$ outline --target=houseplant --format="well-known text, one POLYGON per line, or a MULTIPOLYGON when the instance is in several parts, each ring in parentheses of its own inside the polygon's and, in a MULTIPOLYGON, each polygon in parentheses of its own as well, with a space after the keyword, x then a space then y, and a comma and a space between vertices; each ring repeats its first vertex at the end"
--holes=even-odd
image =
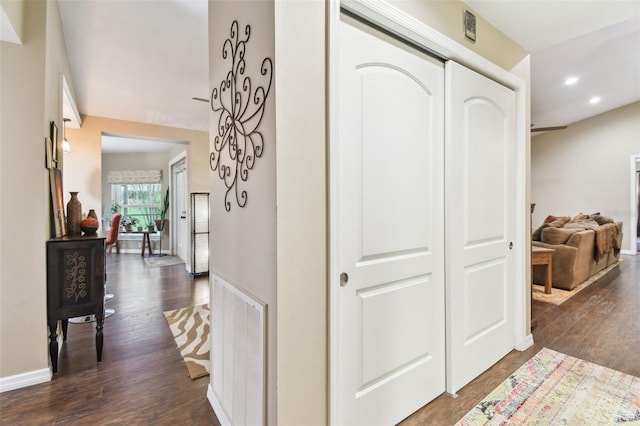
POLYGON ((140 226, 138 226, 140 222, 139 219, 138 219, 134 217, 134 218, 131 219, 131 225, 136 228, 138 232, 140 232, 142 231, 142 227, 140 226))
POLYGON ((155 220, 156 227, 158 231, 162 231, 167 221, 166 216, 168 212, 169 206, 169 188, 167 188, 164 198, 160 214, 160 218, 155 220))

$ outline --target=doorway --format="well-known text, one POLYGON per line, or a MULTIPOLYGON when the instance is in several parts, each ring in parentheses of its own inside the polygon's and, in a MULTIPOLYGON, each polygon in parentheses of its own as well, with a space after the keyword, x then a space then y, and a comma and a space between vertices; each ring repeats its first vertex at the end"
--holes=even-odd
POLYGON ((630 234, 631 242, 630 247, 631 251, 630 254, 637 255, 640 251, 640 154, 631 155, 631 180, 630 182, 631 192, 630 196, 631 200, 630 206, 631 210, 631 221, 630 234))
POLYGON ((187 183, 186 152, 177 157, 170 163, 171 175, 171 216, 174 226, 170 227, 171 231, 171 239, 172 253, 179 257, 188 265, 187 246, 187 196, 188 192, 187 187, 187 183))

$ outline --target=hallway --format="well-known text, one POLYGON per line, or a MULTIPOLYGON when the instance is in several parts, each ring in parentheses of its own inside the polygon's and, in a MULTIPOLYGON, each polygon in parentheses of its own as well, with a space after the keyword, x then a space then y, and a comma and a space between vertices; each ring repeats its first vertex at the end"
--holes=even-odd
MULTIPOLYGON (((139 254, 107 254, 107 291, 116 295, 104 306, 116 309, 116 313, 105 320, 103 357, 100 365, 95 362, 95 324, 69 324, 67 342, 62 345, 59 361, 59 371, 51 382, 0 394, 0 425, 54 425, 146 424, 219 425, 206 396, 209 376, 192 381, 182 360, 163 314, 165 311, 209 302, 208 276, 191 281, 183 264, 149 269, 139 254)), ((43 344, 42 351, 48 351, 48 346, 43 344)))
MULTIPOLYGON (((116 308, 116 314, 105 321, 105 342, 102 364, 95 364, 94 325, 69 325, 69 339, 62 347, 58 375, 50 382, 0 394, 0 425, 178 424, 183 425, 219 425, 206 396, 209 377, 191 381, 165 321, 163 311, 204 303, 209 301, 208 277, 190 281, 183 265, 149 269, 138 254, 107 255, 108 290, 116 295, 106 306, 116 308)), ((535 345, 524 352, 513 351, 489 370, 461 390, 457 399, 444 393, 400 424, 406 425, 452 425, 518 367, 545 346, 549 348, 640 377, 640 322, 640 264, 638 256, 623 256, 625 262, 561 306, 534 301, 532 308, 539 327, 533 332, 535 345)), ((308 419, 307 425, 316 426, 314 419, 308 419)))

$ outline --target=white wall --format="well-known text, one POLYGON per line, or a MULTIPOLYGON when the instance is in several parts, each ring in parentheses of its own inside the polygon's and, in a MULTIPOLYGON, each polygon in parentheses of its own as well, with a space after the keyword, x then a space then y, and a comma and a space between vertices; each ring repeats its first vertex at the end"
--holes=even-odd
POLYGON ((0 40, 20 44, 22 43, 23 33, 23 0, 0 0, 0 19, 2 19, 0 27, 0 40))
POLYGON ((640 101, 570 125, 568 129, 548 132, 532 138, 531 161, 532 202, 536 204, 533 220, 533 228, 541 224, 547 215, 571 215, 599 212, 624 223, 623 250, 632 250, 633 246, 630 238, 632 222, 631 213, 630 159, 633 154, 640 154, 640 101))

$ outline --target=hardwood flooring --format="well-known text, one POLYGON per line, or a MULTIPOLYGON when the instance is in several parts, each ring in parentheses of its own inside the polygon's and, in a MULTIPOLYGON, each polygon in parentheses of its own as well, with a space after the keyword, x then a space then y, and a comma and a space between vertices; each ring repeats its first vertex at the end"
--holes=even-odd
MULTIPOLYGON (((206 397, 208 377, 191 381, 164 318, 163 311, 209 302, 208 277, 190 281, 182 265, 148 269, 138 254, 107 255, 108 291, 117 294, 106 306, 116 308, 116 314, 105 321, 105 343, 102 363, 96 364, 93 325, 69 325, 69 338, 62 348, 59 363, 59 372, 51 382, 0 394, 0 425, 83 425, 126 424, 219 425, 206 397)), ((574 356, 640 377, 640 263, 638 257, 624 256, 624 263, 560 306, 533 301, 532 316, 539 321, 533 333, 535 345, 524 352, 513 351, 482 375, 460 391, 457 398, 444 394, 403 421, 401 425, 451 425, 463 416, 488 393, 544 346, 574 356)), ((315 419, 309 419, 307 425, 316 425, 315 419)))
MULTIPOLYGON (((164 311, 210 302, 208 277, 190 280, 184 264, 164 267, 148 268, 139 254, 115 254, 107 255, 107 292, 116 294, 105 306, 115 308, 116 313, 105 321, 102 363, 96 363, 95 344, 95 324, 69 324, 67 341, 62 346, 57 374, 51 382, 0 394, 0 425, 104 425, 108 424, 129 425, 219 425, 206 396, 209 377, 191 380, 163 315, 164 311)), ((43 344, 43 352, 49 346, 43 344)))
POLYGON ((538 320, 537 328, 533 331, 534 345, 524 352, 513 351, 476 379, 459 391, 456 399, 445 393, 400 423, 404 426, 419 425, 451 425, 461 418, 509 375, 541 349, 545 347, 635 376, 640 376, 640 264, 638 256, 622 256, 624 260, 619 266, 564 303, 558 306, 537 301, 532 302, 532 318, 538 320))

